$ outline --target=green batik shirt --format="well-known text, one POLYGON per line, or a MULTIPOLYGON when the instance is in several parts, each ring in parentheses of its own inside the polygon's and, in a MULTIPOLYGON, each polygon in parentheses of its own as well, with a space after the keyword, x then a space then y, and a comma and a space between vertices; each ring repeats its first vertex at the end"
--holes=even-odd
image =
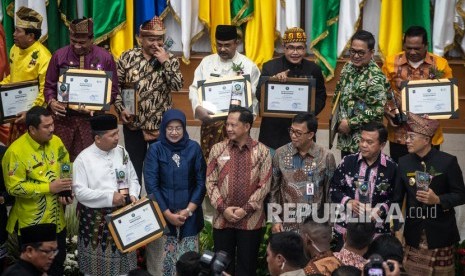
POLYGON ((358 152, 359 147, 358 145, 360 138, 360 129, 363 124, 373 121, 383 122, 384 106, 386 99, 386 94, 389 84, 381 70, 375 62, 371 60, 368 65, 361 68, 354 67, 350 61, 343 68, 340 75, 340 79, 336 86, 335 93, 333 99, 333 105, 339 93, 342 93, 340 97, 340 104, 338 122, 343 119, 347 119, 351 131, 348 135, 338 133, 338 139, 337 148, 343 151, 354 153, 358 152))
POLYGON ((18 229, 31 225, 43 223, 53 223, 57 225, 57 234, 65 228, 64 207, 58 200, 58 196, 50 192, 50 183, 60 177, 60 172, 61 164, 70 162, 68 153, 60 138, 54 135, 51 140, 44 145, 39 144, 26 132, 12 144, 7 150, 2 160, 2 167, 6 189, 9 194, 15 197, 15 202, 10 212, 6 228, 9 233, 14 233, 16 224, 18 229))

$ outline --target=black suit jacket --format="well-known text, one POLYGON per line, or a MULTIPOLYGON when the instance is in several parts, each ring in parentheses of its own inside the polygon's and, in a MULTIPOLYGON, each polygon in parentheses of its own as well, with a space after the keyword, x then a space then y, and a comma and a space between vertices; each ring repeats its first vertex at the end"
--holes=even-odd
POLYGON ((462 172, 458 164, 456 157, 432 148, 430 152, 422 158, 415 154, 410 154, 400 157, 396 179, 393 202, 398 203, 401 207, 405 195, 407 199, 404 235, 407 244, 418 248, 421 234, 424 228, 426 235, 429 249, 441 248, 452 245, 460 240, 458 229, 456 223, 454 207, 460 205, 465 204, 465 187, 462 172), (414 171, 425 171, 421 162, 425 163, 427 172, 433 176, 429 187, 440 197, 440 204, 434 205, 426 205, 416 200, 416 186, 409 178, 415 178, 414 171))
MULTIPOLYGON (((313 62, 306 59, 303 59, 301 64, 297 65, 288 62, 284 56, 271 60, 265 63, 262 69, 261 76, 271 76, 289 69, 288 77, 308 77, 312 76, 316 81, 315 115, 318 115, 324 108, 326 101, 326 90, 322 73, 321 68, 313 62)), ((290 142, 290 137, 287 129, 291 126, 292 119, 286 118, 279 118, 263 117, 260 126, 260 132, 258 140, 267 146, 276 149, 290 142)), ((256 96, 259 102, 260 100, 261 86, 263 82, 261 79, 256 90, 256 96)))

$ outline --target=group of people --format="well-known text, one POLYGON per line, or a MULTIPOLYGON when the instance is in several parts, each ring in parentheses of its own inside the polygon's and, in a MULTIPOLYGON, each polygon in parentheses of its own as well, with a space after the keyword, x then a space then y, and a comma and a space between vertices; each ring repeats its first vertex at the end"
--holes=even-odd
MULTIPOLYGON (((93 44, 93 20, 88 18, 75 20, 70 23, 70 44, 51 55, 39 41, 42 17, 32 9, 22 7, 17 11, 14 38, 15 44, 10 54, 10 74, 2 83, 39 79, 39 95, 30 111, 20 113, 11 128, 11 141, 1 162, 5 189, 0 195, 0 207, 14 200, 5 229, 20 245, 20 260, 4 274, 16 276, 19 270, 27 275, 63 275, 67 234, 64 213, 66 206, 77 200, 79 269, 86 275, 123 275, 137 267, 136 252, 122 253, 118 250, 105 221, 107 215, 127 204, 139 200, 142 182, 148 194, 153 194, 168 225, 165 236, 147 244, 147 270, 153 275, 176 275, 177 262, 186 252, 199 251, 199 234, 204 225, 202 203, 207 196, 214 209, 213 232, 214 251, 225 251, 232 261, 226 272, 232 275, 255 275, 265 222, 273 223, 267 250, 267 262, 271 275, 329 275, 346 264, 362 269, 370 253, 377 253, 390 260, 382 264, 391 275, 398 275, 400 263, 410 275, 454 275, 453 245, 460 240, 453 207, 465 204, 465 188, 462 172, 455 157, 438 150, 443 138, 439 123, 419 114, 410 113, 398 120, 401 84, 403 80, 428 79, 433 72, 442 72, 444 78, 453 76, 446 60, 427 52, 426 31, 420 27, 411 27, 405 32, 403 53, 387 58, 381 70, 373 59, 375 41, 372 34, 363 30, 355 32, 349 47, 350 61, 343 67, 332 102, 339 107, 337 146, 343 158, 338 166, 331 151, 317 143, 318 115, 325 107, 326 91, 321 70, 316 64, 306 59, 307 39, 303 28, 289 28, 282 37, 284 56, 265 62, 262 73, 251 60, 237 51, 239 40, 235 26, 219 25, 216 29, 216 53, 205 57, 195 71, 189 95, 195 118, 202 120, 200 145, 189 138, 185 113, 172 107, 171 91, 177 91, 184 85, 178 59, 163 47, 166 30, 158 16, 145 22, 139 28, 140 47, 124 52, 116 63, 108 52, 93 44), (291 118, 262 118, 258 140, 251 138, 250 131, 258 111, 261 86, 265 84, 267 76, 284 83, 290 78, 314 78, 316 86, 314 113, 300 113, 291 118), (111 99, 123 125, 125 147, 120 146, 117 117, 82 105, 75 109, 57 96, 63 84, 59 75, 71 68, 111 71, 111 99), (219 118, 202 104, 198 92, 200 82, 213 78, 249 75, 253 99, 251 107, 231 106, 226 118, 219 118), (394 217, 405 199, 404 254, 383 254, 382 249, 388 245, 397 248, 399 243, 391 234, 400 225, 394 217), (128 88, 136 89, 137 110, 126 106, 120 90, 128 88), (392 157, 382 152, 388 140, 392 157), (72 163, 72 176, 63 170, 72 163), (334 214, 334 221, 321 219, 334 214), (426 177, 429 186, 419 186, 426 177), (383 116, 388 120, 388 129, 383 124, 383 116)), ((0 220, 6 221, 6 209, 0 208, 0 220)), ((2 244, 6 242, 6 233, 0 236, 2 244)), ((5 255, 5 248, 0 246, 0 256, 5 255)))

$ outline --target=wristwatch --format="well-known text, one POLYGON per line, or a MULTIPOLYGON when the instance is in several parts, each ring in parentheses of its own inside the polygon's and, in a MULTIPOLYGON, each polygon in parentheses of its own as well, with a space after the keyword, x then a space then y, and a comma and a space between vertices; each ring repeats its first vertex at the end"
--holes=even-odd
POLYGON ((186 208, 187 213, 188 211, 188 215, 190 218, 193 214, 193 212, 188 208, 186 208))

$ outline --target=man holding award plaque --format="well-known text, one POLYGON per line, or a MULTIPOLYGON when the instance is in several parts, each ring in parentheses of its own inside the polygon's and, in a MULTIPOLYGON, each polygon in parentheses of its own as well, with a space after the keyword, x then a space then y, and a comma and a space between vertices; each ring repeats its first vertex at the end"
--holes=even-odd
POLYGON ((79 254, 78 263, 81 272, 87 275, 124 275, 137 266, 136 252, 122 253, 118 250, 108 228, 105 217, 120 207, 137 200, 141 189, 134 169, 127 152, 124 148, 118 145, 119 136, 118 131, 117 118, 112 114, 96 115, 90 121, 94 138, 94 143, 79 154, 73 165, 73 187, 78 203, 79 228, 78 241, 78 248, 79 254))
MULTIPOLYGON (((118 79, 115 62, 110 53, 104 49, 93 44, 93 20, 90 18, 73 20, 69 25, 70 37, 70 45, 57 50, 52 57, 47 72, 44 92, 46 101, 55 119, 55 133, 62 139, 70 154, 71 161, 73 161, 82 150, 92 144, 93 139, 89 122, 89 118, 93 115, 93 111, 80 104, 77 110, 68 108, 68 102, 62 93, 69 93, 69 85, 58 81, 60 76, 68 69, 82 69, 108 71, 112 73, 111 102, 115 100, 119 92, 118 85, 118 79)), ((97 95, 89 95, 93 98, 101 98, 101 94, 97 95)), ((86 78, 81 86, 85 87, 86 78)))
MULTIPOLYGON (((201 145, 205 158, 208 158, 209 152, 213 145, 224 140, 226 137, 225 122, 224 118, 216 119, 211 117, 215 112, 204 107, 198 96, 198 81, 207 80, 213 78, 231 76, 250 75, 252 94, 255 95, 255 91, 260 77, 260 72, 257 66, 248 58, 236 51, 239 43, 236 26, 226 25, 218 25, 215 32, 216 42, 216 53, 205 57, 195 70, 193 82, 189 89, 189 97, 195 117, 202 121, 201 132, 201 145)), ((258 114, 257 103, 254 96, 252 107, 254 115, 258 114)))
POLYGON ((15 197, 15 202, 10 212, 6 229, 12 236, 16 236, 23 227, 45 223, 56 223, 57 241, 59 250, 49 271, 49 275, 63 275, 63 265, 66 255, 66 227, 64 213, 64 205, 72 203, 73 199, 70 194, 72 179, 60 177, 62 164, 69 164, 69 155, 64 145, 58 136, 53 135, 54 125, 52 116, 46 108, 35 106, 26 113, 26 124, 28 131, 11 144, 3 157, 2 166, 6 189, 10 195, 15 197))
MULTIPOLYGON (((389 137, 390 155, 397 163, 400 157, 408 153, 405 139, 407 130, 407 126, 405 121, 405 117, 400 113, 402 104, 400 92, 402 81, 413 80, 439 79, 444 78, 452 78, 452 71, 446 59, 432 53, 428 53, 428 43, 427 32, 423 27, 417 26, 411 26, 405 33, 403 41, 403 52, 387 57, 382 69, 387 78, 390 82, 392 91, 388 95, 388 100, 385 106, 385 116, 388 120, 388 127, 389 137)), ((439 145, 442 144, 444 139, 441 127, 439 127, 432 139, 432 143, 439 149, 439 145)))
POLYGON ((394 194, 392 202, 401 205, 406 197, 406 214, 404 230, 405 248, 404 267, 409 275, 454 275, 454 246, 460 239, 456 221, 454 207, 465 203, 465 188, 462 171, 455 156, 440 151, 432 146, 432 138, 436 132, 439 125, 438 121, 425 118, 409 112, 407 116, 407 132, 406 143, 409 154, 400 158, 397 173, 394 194))
MULTIPOLYGON (((46 73, 51 55, 48 49, 38 40, 41 36, 41 27, 43 19, 41 15, 32 9, 25 7, 20 7, 16 13, 15 22, 15 31, 13 34, 14 44, 10 51, 10 74, 3 79, 0 84, 5 84, 14 83, 32 80, 39 80, 39 92, 31 106, 44 106, 44 86, 46 73)), ((10 132, 8 141, 9 145, 27 130, 25 124, 26 110, 18 110, 17 117, 10 127, 10 132)))
POLYGON ((370 222, 379 218, 382 221, 376 221, 375 235, 390 233, 390 225, 387 216, 390 208, 397 166, 389 156, 385 155, 382 151, 386 144, 387 138, 387 131, 384 125, 378 122, 371 122, 361 126, 361 135, 359 145, 359 153, 348 155, 343 159, 335 171, 329 189, 332 202, 341 204, 346 219, 335 224, 335 235, 337 242, 335 251, 339 251, 343 245, 343 236, 347 230, 347 222, 353 218, 358 222, 370 222))
MULTIPOLYGON (((148 145, 156 141, 159 135, 159 129, 163 114, 172 107, 172 100, 171 91, 177 91, 182 87, 183 81, 179 60, 164 47, 165 38, 166 30, 161 19, 156 16, 141 25, 139 29, 139 39, 141 46, 127 51, 122 54, 117 63, 119 83, 121 90, 115 101, 115 107, 123 124, 123 129, 125 145, 140 180, 142 180, 142 169, 148 145)), ((169 39, 165 44, 170 44, 169 39)))

